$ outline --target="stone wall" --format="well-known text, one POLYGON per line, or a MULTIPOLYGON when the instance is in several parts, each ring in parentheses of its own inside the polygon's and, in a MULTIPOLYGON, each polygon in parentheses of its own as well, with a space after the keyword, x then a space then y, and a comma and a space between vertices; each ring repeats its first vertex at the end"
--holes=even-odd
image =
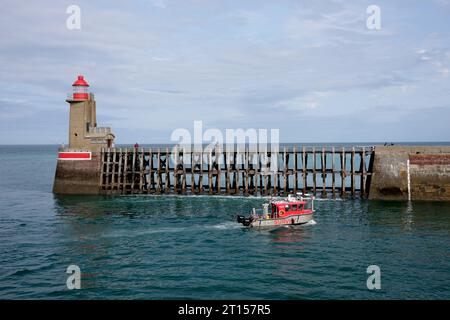
POLYGON ((409 159, 410 184, 411 200, 435 200, 450 201, 450 147, 423 147, 377 146, 375 149, 375 156, 372 171, 372 176, 369 194, 369 199, 392 200, 408 200, 408 173, 407 163, 409 159))
POLYGON ((77 194, 81 195, 86 194, 99 194, 99 186, 100 170, 101 166, 99 153, 92 152, 92 160, 58 160, 57 165, 53 189, 53 192, 59 194, 77 194))

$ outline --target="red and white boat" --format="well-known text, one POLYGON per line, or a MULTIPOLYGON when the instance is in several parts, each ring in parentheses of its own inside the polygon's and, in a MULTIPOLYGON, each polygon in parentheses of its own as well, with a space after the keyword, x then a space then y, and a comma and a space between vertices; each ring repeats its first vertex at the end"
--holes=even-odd
POLYGON ((264 204, 261 212, 258 212, 254 207, 252 214, 247 217, 240 215, 237 216, 237 222, 242 224, 246 227, 260 228, 269 227, 276 227, 290 225, 301 225, 313 220, 314 206, 314 196, 310 196, 309 194, 298 194, 296 195, 290 195, 286 198, 282 199, 270 199, 269 202, 264 204))

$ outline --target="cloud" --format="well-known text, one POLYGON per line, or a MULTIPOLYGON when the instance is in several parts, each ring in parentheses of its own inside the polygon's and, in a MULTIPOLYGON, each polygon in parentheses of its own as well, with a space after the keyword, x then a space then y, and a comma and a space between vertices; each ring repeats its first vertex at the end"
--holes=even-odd
POLYGON ((331 93, 329 92, 312 92, 302 96, 300 96, 285 100, 280 101, 274 106, 277 108, 281 108, 287 111, 307 111, 311 109, 315 109, 319 107, 321 103, 320 101, 325 98, 329 97, 331 93))
MULTIPOLYGON (((450 22, 441 6, 446 3, 429 3, 425 11, 422 4, 409 4, 408 10, 389 1, 381 1, 383 28, 377 33, 366 29, 366 5, 357 1, 247 1, 243 2, 187 1, 144 1, 131 3, 120 1, 78 1, 82 14, 82 30, 66 30, 66 5, 47 0, 24 5, 11 0, 2 3, 3 16, 0 22, 0 128, 11 128, 11 118, 16 122, 15 128, 28 136, 19 139, 17 134, 6 135, 3 141, 26 141, 45 144, 49 136, 60 135, 57 143, 66 138, 67 112, 66 95, 76 75, 84 74, 96 96, 99 124, 110 123, 117 132, 118 143, 138 140, 147 142, 168 140, 173 129, 181 127, 190 128, 194 120, 204 120, 206 125, 222 128, 247 127, 270 128, 283 122, 282 137, 297 137, 298 119, 314 119, 316 126, 328 126, 335 136, 342 127, 329 119, 347 118, 364 113, 372 118, 357 134, 369 136, 385 123, 397 121, 407 113, 438 105, 445 108, 450 100, 449 86, 450 52, 450 22), (380 112, 380 106, 387 106, 385 111, 380 112)), ((328 132, 321 132, 315 139, 327 140, 328 132)), ((443 131, 436 130, 436 140, 443 131)))

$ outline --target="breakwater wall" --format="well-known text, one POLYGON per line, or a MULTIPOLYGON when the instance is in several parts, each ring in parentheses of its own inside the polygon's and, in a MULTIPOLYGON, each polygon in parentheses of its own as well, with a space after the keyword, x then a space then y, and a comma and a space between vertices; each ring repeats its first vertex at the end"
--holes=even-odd
POLYGON ((421 147, 387 146, 389 147, 377 146, 375 149, 375 154, 369 199, 390 200, 415 200, 450 201, 450 147, 421 147))
POLYGON ((297 147, 276 151, 253 151, 248 149, 240 151, 225 151, 218 148, 209 151, 187 152, 185 150, 137 148, 104 148, 97 152, 93 152, 90 161, 68 161, 61 159, 58 163, 55 179, 54 192, 72 194, 189 194, 261 196, 274 195, 286 195, 293 192, 311 193, 324 198, 367 197, 369 193, 371 170, 373 159, 373 147, 363 147, 337 148, 333 147, 297 147))
POLYGON ((270 151, 258 152, 249 150, 229 152, 216 148, 207 152, 187 152, 183 150, 139 148, 104 148, 97 152, 92 152, 89 160, 80 160, 66 161, 59 158, 55 175, 54 192, 62 194, 109 194, 114 195, 131 194, 235 195, 252 196, 285 195, 294 192, 310 193, 323 198, 365 198, 383 200, 439 200, 450 201, 450 147, 410 147, 384 146, 369 147, 365 146, 345 148, 325 147, 301 147, 285 149, 275 153, 270 151))

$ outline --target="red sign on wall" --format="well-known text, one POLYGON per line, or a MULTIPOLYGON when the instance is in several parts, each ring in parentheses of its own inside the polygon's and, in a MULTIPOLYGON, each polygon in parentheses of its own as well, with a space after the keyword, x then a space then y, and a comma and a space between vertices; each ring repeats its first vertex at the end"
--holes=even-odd
POLYGON ((58 155, 58 160, 90 160, 92 159, 92 155, 91 152, 73 152, 67 151, 69 152, 59 152, 58 155))

